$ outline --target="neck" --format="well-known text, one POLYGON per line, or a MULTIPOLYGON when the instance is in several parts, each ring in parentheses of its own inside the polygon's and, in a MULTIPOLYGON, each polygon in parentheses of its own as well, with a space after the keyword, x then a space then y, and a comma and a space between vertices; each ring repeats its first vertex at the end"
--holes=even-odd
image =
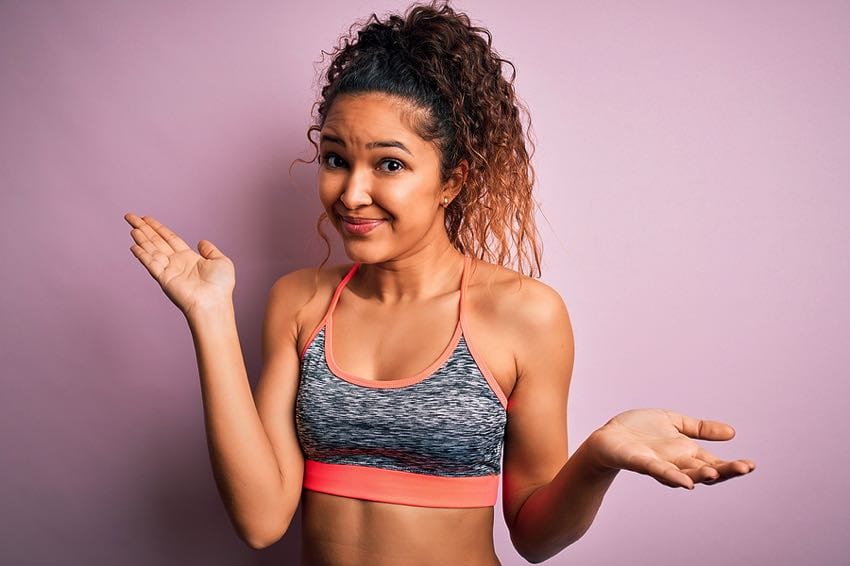
POLYGON ((350 284, 354 284, 361 296, 389 304, 424 300, 457 289, 463 268, 464 256, 448 242, 443 246, 427 246, 410 255, 385 262, 361 265, 350 284))

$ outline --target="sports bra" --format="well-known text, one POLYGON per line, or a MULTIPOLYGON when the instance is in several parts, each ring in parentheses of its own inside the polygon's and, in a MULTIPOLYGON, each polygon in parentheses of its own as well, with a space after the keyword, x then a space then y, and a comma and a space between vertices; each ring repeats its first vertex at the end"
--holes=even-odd
POLYGON ((380 381, 358 377, 340 368, 333 358, 333 311, 345 286, 358 270, 360 263, 355 263, 337 286, 327 311, 301 352, 300 377, 295 406, 296 433, 305 457, 303 488, 348 497, 390 503, 430 507, 488 507, 496 504, 506 421, 507 398, 464 333, 465 312, 464 299, 471 256, 465 256, 461 281, 459 319, 449 344, 429 367, 410 377, 380 381))

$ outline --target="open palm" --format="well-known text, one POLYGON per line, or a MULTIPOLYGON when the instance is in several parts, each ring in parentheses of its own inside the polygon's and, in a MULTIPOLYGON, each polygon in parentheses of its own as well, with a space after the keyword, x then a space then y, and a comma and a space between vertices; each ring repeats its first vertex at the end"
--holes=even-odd
POLYGON ((201 240, 198 245, 199 255, 171 230, 150 216, 139 217, 128 212, 124 217, 132 227, 131 236, 136 243, 130 249, 159 284, 171 301, 187 316, 198 307, 215 305, 230 300, 235 284, 235 268, 233 262, 209 241, 201 240))
POLYGON ((594 462, 600 469, 625 469, 651 476, 660 482, 671 487, 693 488, 695 483, 715 483, 748 473, 756 467, 750 460, 722 460, 700 446, 694 439, 719 441, 732 439, 736 433, 730 425, 717 421, 697 419, 671 411, 659 409, 633 409, 617 415, 592 434, 590 440, 593 448, 594 462))

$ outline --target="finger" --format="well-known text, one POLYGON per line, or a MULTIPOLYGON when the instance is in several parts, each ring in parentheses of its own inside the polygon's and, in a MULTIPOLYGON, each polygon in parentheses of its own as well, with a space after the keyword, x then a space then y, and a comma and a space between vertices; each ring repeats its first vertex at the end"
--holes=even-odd
POLYGON ((721 474, 714 468, 708 465, 703 465, 705 466, 685 469, 681 471, 690 477, 694 483, 707 483, 714 482, 721 478, 721 474))
POLYGON ((681 457, 676 460, 675 464, 680 470, 691 478, 694 483, 714 480, 720 477, 720 473, 709 463, 697 457, 681 457))
POLYGON ((704 483, 712 485, 748 474, 755 469, 755 465, 749 460, 735 460, 737 461, 725 462, 715 467, 718 471, 719 475, 716 479, 702 482, 704 483))
POLYGON ((213 243, 207 240, 201 240, 198 244, 198 250, 203 257, 207 259, 218 259, 225 256, 213 243))
POLYGON ((729 477, 746 474, 752 471, 756 467, 749 460, 735 460, 733 461, 724 462, 715 466, 723 477, 729 477))
POLYGON ((152 255, 154 252, 165 253, 160 249, 154 244, 142 228, 138 228, 131 230, 130 234, 136 244, 146 252, 152 255))
POLYGON ((691 438, 706 440, 729 440, 735 436, 735 431, 732 426, 720 421, 702 419, 698 419, 672 411, 665 411, 673 424, 683 434, 691 438))
POLYGON ((689 469, 698 469, 702 468, 706 466, 711 466, 713 467, 711 463, 698 457, 682 457, 675 460, 675 464, 682 470, 689 469))
POLYGON ((135 256, 158 282, 163 272, 169 263, 168 258, 158 250, 154 250, 152 254, 142 247, 138 245, 134 245, 129 248, 135 256))
POLYGON ((695 457, 711 465, 716 466, 726 462, 726 461, 718 457, 717 456, 701 447, 699 447, 696 452, 695 457))
MULTIPOLYGON (((136 245, 149 254, 152 254, 157 248, 149 238, 142 228, 146 225, 145 221, 136 215, 127 212, 124 217, 127 221, 134 229, 129 232, 136 245)), ((132 246, 130 250, 134 250, 132 246)))
POLYGON ((191 248, 175 233, 157 220, 150 216, 144 216, 143 218, 155 231, 155 233, 175 251, 184 251, 191 248))
POLYGON ((157 222, 152 217, 148 216, 138 218, 136 229, 131 230, 131 235, 138 245, 144 248, 149 253, 153 253, 156 249, 169 256, 176 251, 155 229, 151 223, 151 221, 157 222))
POLYGON ((751 460, 745 459, 740 459, 733 461, 724 460, 705 450, 703 448, 699 448, 694 457, 703 461, 715 468, 719 470, 722 466, 724 470, 729 469, 729 464, 732 464, 732 470, 739 473, 747 473, 755 468, 755 464, 751 460))
POLYGON ((136 227, 129 233, 134 241, 148 253, 152 254, 157 250, 169 256, 174 253, 174 249, 148 224, 144 218, 134 217, 133 223, 136 227))
POLYGON ((633 471, 646 474, 651 476, 660 482, 671 487, 683 487, 689 489, 693 489, 694 485, 693 479, 681 471, 675 464, 646 456, 639 458, 634 461, 634 467, 630 468, 633 471))

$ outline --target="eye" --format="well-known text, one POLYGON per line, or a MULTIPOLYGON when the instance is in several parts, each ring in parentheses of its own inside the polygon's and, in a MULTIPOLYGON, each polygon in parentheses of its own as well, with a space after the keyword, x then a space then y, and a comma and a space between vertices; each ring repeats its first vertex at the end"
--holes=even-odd
POLYGON ((334 153, 327 153, 323 155, 321 161, 330 169, 335 169, 343 166, 345 162, 341 157, 334 153))
POLYGON ((386 172, 393 173, 397 172, 404 169, 404 165, 401 161, 394 159, 384 159, 380 165, 382 170, 386 172))

